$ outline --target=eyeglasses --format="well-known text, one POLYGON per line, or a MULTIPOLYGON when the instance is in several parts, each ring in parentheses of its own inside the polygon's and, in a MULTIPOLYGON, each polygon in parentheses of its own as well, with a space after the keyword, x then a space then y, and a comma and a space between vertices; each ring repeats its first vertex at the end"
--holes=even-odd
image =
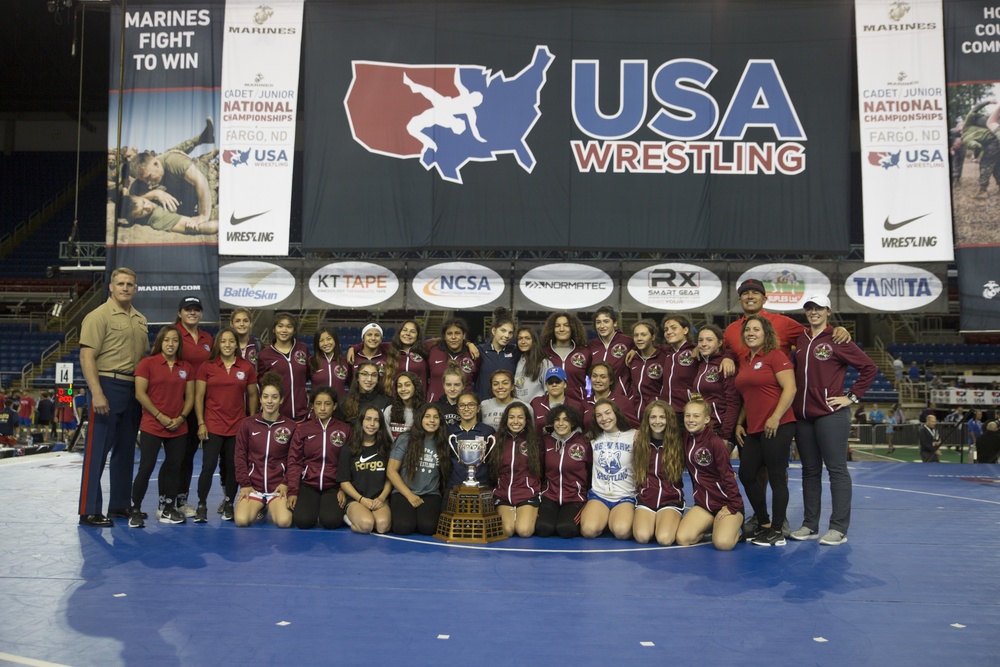
POLYGON ((363 372, 358 374, 360 378, 378 378, 379 374, 376 372, 363 372))
POLYGON ((457 404, 458 409, 474 409, 478 407, 478 404, 474 403, 459 403, 461 404, 457 404))

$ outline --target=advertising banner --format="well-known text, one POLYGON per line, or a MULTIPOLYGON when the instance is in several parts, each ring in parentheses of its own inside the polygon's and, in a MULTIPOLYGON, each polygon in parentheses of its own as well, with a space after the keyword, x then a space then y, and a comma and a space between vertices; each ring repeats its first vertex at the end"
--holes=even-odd
POLYGON ((342 261, 299 260, 303 266, 302 274, 304 278, 303 307, 307 309, 366 309, 378 311, 403 308, 405 295, 403 287, 405 274, 405 262, 342 261))
POLYGON ((193 293, 202 299, 205 322, 218 321, 218 214, 219 158, 216 123, 220 106, 219 90, 223 15, 222 4, 190 2, 182 4, 136 0, 128 3, 122 32, 122 5, 112 2, 110 41, 109 150, 107 224, 109 270, 122 265, 138 272, 135 306, 153 323, 174 322, 180 298, 193 293), (118 151, 119 71, 122 56, 121 143, 118 151))
POLYGON ((572 312, 594 310, 603 305, 609 305, 620 310, 619 280, 620 268, 617 262, 594 262, 587 264, 567 263, 547 263, 517 262, 515 274, 514 309, 519 310, 564 310, 572 312))
POLYGON ((303 0, 280 0, 263 3, 258 0, 226 0, 225 38, 223 42, 222 111, 220 126, 221 174, 220 207, 222 226, 219 250, 222 255, 288 255, 296 117, 299 95, 298 86, 302 28, 303 0))
POLYGON ((966 389, 956 389, 933 390, 930 393, 930 401, 940 405, 980 406, 991 407, 1000 405, 1000 391, 992 390, 966 389))
POLYGON ((1000 219, 1000 140, 997 135, 1000 124, 1000 10, 995 3, 985 1, 952 0, 945 5, 945 36, 949 123, 951 128, 952 198, 961 311, 960 326, 963 331, 999 331, 1000 327, 1000 237, 997 232, 1000 219))
POLYGON ((829 276, 836 268, 836 262, 816 262, 814 266, 785 262, 753 265, 747 265, 740 270, 740 265, 734 264, 730 273, 736 278, 732 281, 730 298, 731 312, 742 312, 736 290, 741 283, 748 279, 756 279, 762 282, 766 290, 767 299, 765 309, 778 312, 801 311, 806 299, 814 295, 829 295, 831 291, 831 280, 829 276))
POLYGON ((411 309, 424 309, 431 308, 451 310, 491 310, 498 306, 510 307, 511 293, 509 288, 510 262, 455 262, 437 263, 426 266, 410 264, 410 276, 407 305, 411 309))
POLYGON ((921 265, 883 264, 842 263, 840 267, 842 274, 841 284, 847 299, 838 300, 841 310, 847 312, 906 312, 910 311, 947 312, 946 265, 942 263, 921 265))
POLYGON ((790 11, 781 3, 731 3, 721 12, 713 3, 644 1, 460 3, 437 1, 339 0, 305 5, 309 38, 304 41, 305 115, 316 120, 305 127, 303 245, 308 250, 431 248, 740 250, 837 253, 848 249, 851 2, 847 0, 815 0, 806 11, 790 11))
POLYGON ((243 307, 253 309, 298 310, 304 307, 302 289, 304 282, 302 272, 303 266, 300 260, 225 260, 220 261, 219 276, 219 297, 223 305, 229 307, 243 307))
POLYGON ((670 262, 655 264, 627 262, 622 264, 622 279, 621 304, 622 310, 644 312, 653 310, 666 312, 683 311, 712 312, 724 312, 726 308, 726 284, 722 277, 726 275, 728 265, 720 263, 691 264, 679 262, 670 262))
POLYGON ((943 25, 941 0, 888 1, 884 0, 855 0, 865 249, 865 262, 951 261, 954 257, 948 163, 949 153, 943 58, 943 25))

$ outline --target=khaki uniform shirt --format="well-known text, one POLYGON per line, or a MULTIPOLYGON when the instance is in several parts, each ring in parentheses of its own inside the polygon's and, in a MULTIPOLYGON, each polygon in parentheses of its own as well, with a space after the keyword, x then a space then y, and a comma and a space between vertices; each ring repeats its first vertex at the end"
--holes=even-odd
POLYGON ((133 307, 129 312, 123 311, 110 296, 106 302, 91 312, 85 317, 81 326, 80 345, 95 349, 97 370, 101 373, 112 372, 133 374, 139 361, 145 356, 149 348, 147 319, 133 307))

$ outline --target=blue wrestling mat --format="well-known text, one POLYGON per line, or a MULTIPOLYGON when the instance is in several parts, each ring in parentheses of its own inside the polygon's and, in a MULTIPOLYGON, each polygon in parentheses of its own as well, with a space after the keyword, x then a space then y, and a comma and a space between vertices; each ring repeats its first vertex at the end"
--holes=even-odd
MULTIPOLYGON (((853 462, 854 506, 849 542, 837 548, 790 540, 786 547, 766 548, 740 543, 732 553, 717 552, 709 545, 663 548, 613 540, 513 539, 491 545, 448 545, 429 537, 357 536, 348 530, 280 530, 266 523, 239 530, 213 513, 221 491, 212 488, 209 524, 160 525, 152 515, 145 529, 79 527, 76 514, 81 455, 61 453, 4 461, 0 466, 0 609, 0 664, 146 667, 251 663, 296 665, 461 664, 494 665, 718 665, 983 665, 1000 663, 1000 466, 853 462)), ((791 527, 801 521, 800 470, 790 468, 791 527)), ((821 533, 826 530, 830 498, 825 495, 821 533)), ((145 510, 155 509, 153 482, 145 510)))

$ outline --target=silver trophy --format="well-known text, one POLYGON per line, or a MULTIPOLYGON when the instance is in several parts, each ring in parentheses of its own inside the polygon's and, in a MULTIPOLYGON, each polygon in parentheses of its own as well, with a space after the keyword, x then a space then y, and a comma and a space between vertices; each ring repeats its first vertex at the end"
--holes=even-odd
POLYGON ((449 436, 449 445, 462 464, 468 466, 468 475, 462 486, 478 487, 479 483, 476 479, 476 468, 484 461, 495 446, 496 440, 493 435, 485 437, 478 436, 470 438, 459 438, 453 434, 449 436))

